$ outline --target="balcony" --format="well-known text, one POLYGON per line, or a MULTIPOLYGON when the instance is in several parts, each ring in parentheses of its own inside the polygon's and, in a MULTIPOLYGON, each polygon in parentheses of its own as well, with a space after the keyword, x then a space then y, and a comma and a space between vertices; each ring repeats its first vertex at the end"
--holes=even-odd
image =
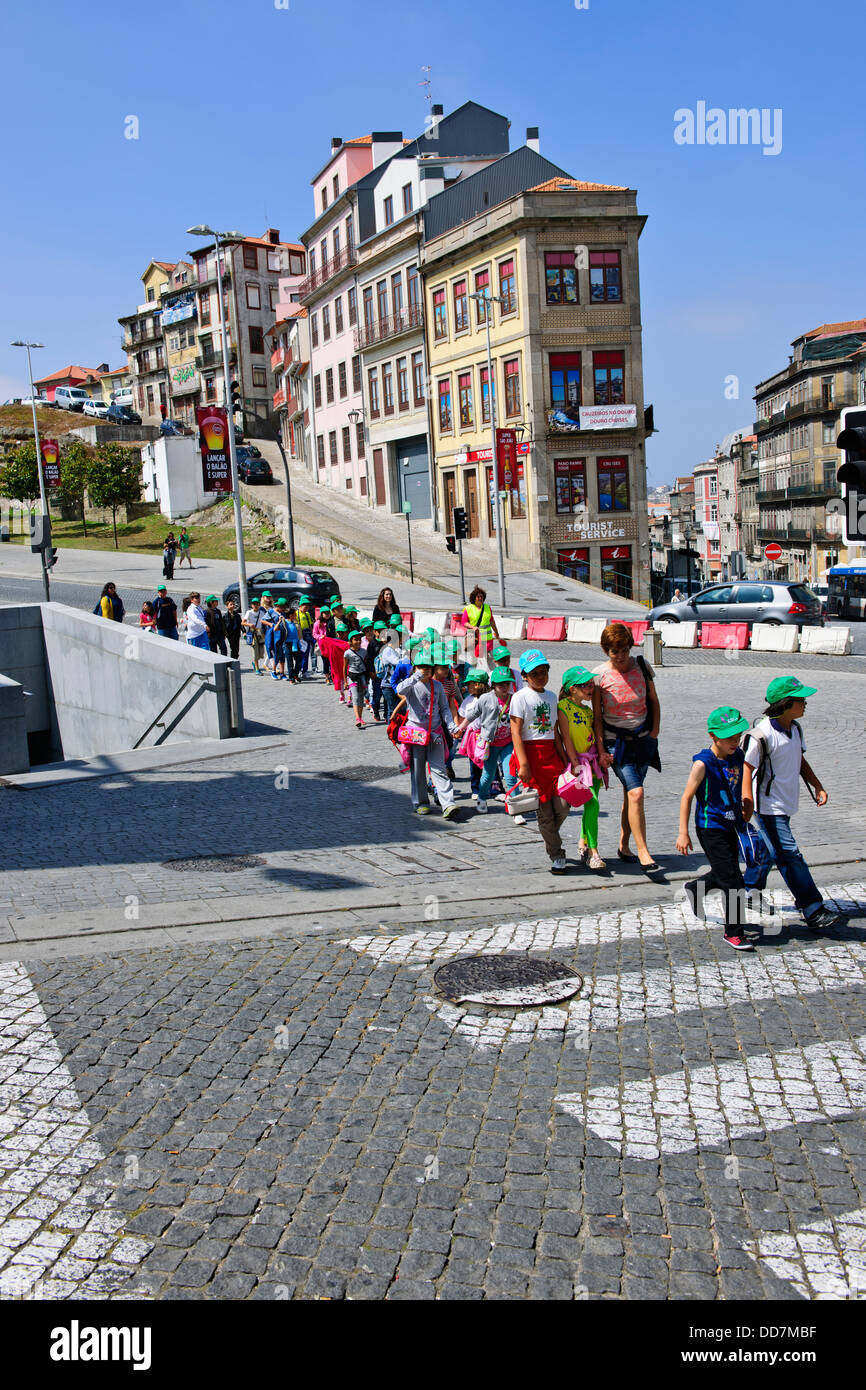
POLYGON ((786 528, 778 527, 766 527, 759 521, 757 529, 757 535, 760 542, 775 541, 784 546, 792 543, 809 544, 813 541, 818 542, 825 541, 837 543, 842 543, 842 531, 831 531, 824 525, 816 525, 811 528, 802 528, 790 526, 786 528))
POLYGON ((286 403, 286 390, 285 386, 281 386, 273 395, 273 406, 275 410, 283 407, 286 403))
POLYGON ((423 327, 424 320, 423 305, 414 304, 395 315, 381 318, 356 328, 354 336, 354 343, 356 350, 374 345, 423 327))
MULTIPOLYGON (((217 278, 215 263, 213 270, 203 278, 197 278, 192 280, 187 288, 191 290, 203 288, 207 286, 215 284, 217 278)), ((231 269, 224 262, 222 278, 225 285, 231 282, 231 269)))
POLYGON ((354 245, 342 249, 338 255, 330 259, 300 282, 296 289, 301 303, 316 290, 325 284, 346 267, 357 264, 358 254, 354 245))
POLYGON ((123 348, 127 351, 132 351, 149 344, 163 341, 163 335, 161 323, 153 327, 140 332, 136 335, 127 334, 123 341, 123 348))
MULTIPOLYGON (((209 351, 196 356, 195 361, 196 367, 204 370, 222 367, 222 355, 221 351, 209 351)), ((228 353, 230 363, 237 361, 237 354, 236 350, 233 346, 229 346, 228 353)))
POLYGON ((283 366, 289 367, 293 359, 292 348, 277 347, 272 351, 270 361, 272 371, 276 371, 283 366))
POLYGON ((846 407, 858 405, 857 391, 854 387, 813 396, 807 400, 788 404, 786 408, 775 413, 770 417, 756 421, 753 428, 756 433, 765 433, 786 423, 810 415, 820 415, 838 411, 846 407))

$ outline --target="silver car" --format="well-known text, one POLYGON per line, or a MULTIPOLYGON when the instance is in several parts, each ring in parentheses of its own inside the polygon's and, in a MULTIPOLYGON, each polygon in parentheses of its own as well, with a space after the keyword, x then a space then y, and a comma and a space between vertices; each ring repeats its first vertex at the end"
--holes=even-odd
POLYGON ((794 581, 740 580, 712 585, 683 601, 659 605, 651 610, 649 616, 651 623, 692 621, 765 623, 769 625, 793 624, 799 627, 823 625, 822 602, 805 584, 794 581))

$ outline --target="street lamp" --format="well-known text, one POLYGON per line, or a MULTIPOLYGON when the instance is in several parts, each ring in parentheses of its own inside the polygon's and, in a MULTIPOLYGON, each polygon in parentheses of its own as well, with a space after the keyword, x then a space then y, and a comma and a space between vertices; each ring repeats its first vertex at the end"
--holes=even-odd
POLYGON ((44 344, 16 339, 11 345, 15 347, 23 348, 27 350, 28 371, 35 443, 37 468, 40 493, 40 502, 42 517, 42 537, 43 547, 40 552, 42 568, 45 600, 50 602, 50 591, 48 571, 46 563, 47 552, 44 544, 47 539, 45 532, 47 519, 49 515, 44 480, 32 371, 31 349, 43 348, 44 344))
POLYGON ((690 598, 692 591, 692 582, 690 558, 692 554, 691 546, 691 542, 694 536, 694 531, 691 523, 685 523, 683 529, 683 533, 686 542, 685 549, 687 573, 687 597, 690 598))
POLYGON ((496 445, 496 396, 492 364, 490 330, 493 302, 504 303, 503 297, 491 295, 488 288, 486 291, 470 293, 469 297, 485 304, 485 316, 488 380, 488 393, 490 404, 490 419, 492 458, 495 527, 497 542, 497 555, 500 609, 504 610, 506 604, 501 503, 498 484, 498 471, 496 445))
POLYGON ((227 420, 239 580, 239 593, 241 612, 247 612, 248 598, 242 518, 233 413, 231 407, 229 384, 229 360, 223 298, 223 281, 221 265, 221 242, 244 240, 242 234, 236 231, 219 234, 206 224, 199 224, 186 230, 188 235, 214 238, 216 251, 217 292, 223 366, 223 401, 227 420))

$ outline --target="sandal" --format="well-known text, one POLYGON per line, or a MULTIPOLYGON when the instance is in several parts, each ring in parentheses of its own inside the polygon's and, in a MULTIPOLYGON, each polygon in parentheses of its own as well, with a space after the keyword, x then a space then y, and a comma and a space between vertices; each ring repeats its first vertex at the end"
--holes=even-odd
POLYGON ((617 857, 622 861, 628 863, 639 863, 638 856, 637 856, 629 852, 618 849, 617 852, 617 857))
POLYGON ((594 849, 589 852, 589 856, 587 860, 587 867, 592 871, 597 871, 607 868, 606 864, 600 855, 597 849, 594 849))
POLYGON ((581 840, 578 845, 576 856, 576 861, 579 863, 585 862, 589 853, 589 847, 585 842, 581 840))

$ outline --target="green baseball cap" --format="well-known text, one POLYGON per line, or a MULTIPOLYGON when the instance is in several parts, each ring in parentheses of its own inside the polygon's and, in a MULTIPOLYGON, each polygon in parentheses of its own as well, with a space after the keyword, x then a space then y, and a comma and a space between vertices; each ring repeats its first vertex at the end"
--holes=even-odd
POLYGON ((304 597, 300 599, 300 605, 308 605, 312 602, 308 597, 304 597))
POLYGON ((390 622, 383 624, 387 629, 399 633, 405 631, 403 622, 391 620, 390 622))
POLYGON ((341 622, 337 622, 335 628, 336 632, 346 632, 347 628, 345 624, 341 622))
POLYGON ((817 693, 816 688, 806 686, 797 678, 793 676, 781 676, 771 681, 767 688, 766 699, 768 704, 773 704, 789 698, 804 699, 817 693))
POLYGON ((373 627, 374 625, 369 617, 364 617, 359 620, 359 624, 361 628, 369 627, 373 627))
POLYGON ((429 645, 423 643, 417 645, 413 650, 412 662, 414 666, 431 666, 435 664, 429 645))
POLYGON ((348 639, 350 641, 356 637, 361 638, 363 635, 361 631, 356 628, 349 632, 348 639))
POLYGON ((407 650, 411 652, 417 645, 425 641, 423 637, 419 635, 414 635, 409 637, 406 644, 407 650))
POLYGON ((750 728, 749 721, 740 711, 733 707, 718 707, 711 712, 707 720, 708 731, 719 738, 725 738, 745 732, 750 728))
POLYGON ((263 590, 261 596, 262 598, 267 597, 272 598, 271 591, 267 590, 263 590))
POLYGON ((345 612, 357 613, 357 606, 351 605, 343 605, 345 612))
POLYGON ((213 594, 207 596, 205 602, 208 603, 212 601, 218 601, 217 596, 213 594))
POLYGON ((465 683, 482 682, 486 683, 489 679, 489 672, 484 668, 474 668, 468 672, 465 678, 465 683))
POLYGON ((574 685, 582 686, 591 682, 595 679, 594 674, 582 665, 576 665, 567 669, 564 673, 562 679, 562 688, 566 689, 574 685))
POLYGON ((493 670, 490 677, 491 683, 501 684, 508 683, 513 683, 513 678, 509 669, 504 667, 500 667, 493 670))
POLYGON ((160 592, 166 592, 166 587, 164 584, 158 586, 157 590, 158 594, 160 592))
POLYGON ((388 625, 382 620, 377 620, 373 625, 374 631, 386 630, 388 625))
POLYGON ((287 603, 287 599, 284 597, 280 597, 276 600, 277 606, 285 606, 287 603))
POLYGON ((511 656, 511 652, 505 645, 501 645, 493 649, 492 656, 494 660, 498 660, 512 657, 511 656))

